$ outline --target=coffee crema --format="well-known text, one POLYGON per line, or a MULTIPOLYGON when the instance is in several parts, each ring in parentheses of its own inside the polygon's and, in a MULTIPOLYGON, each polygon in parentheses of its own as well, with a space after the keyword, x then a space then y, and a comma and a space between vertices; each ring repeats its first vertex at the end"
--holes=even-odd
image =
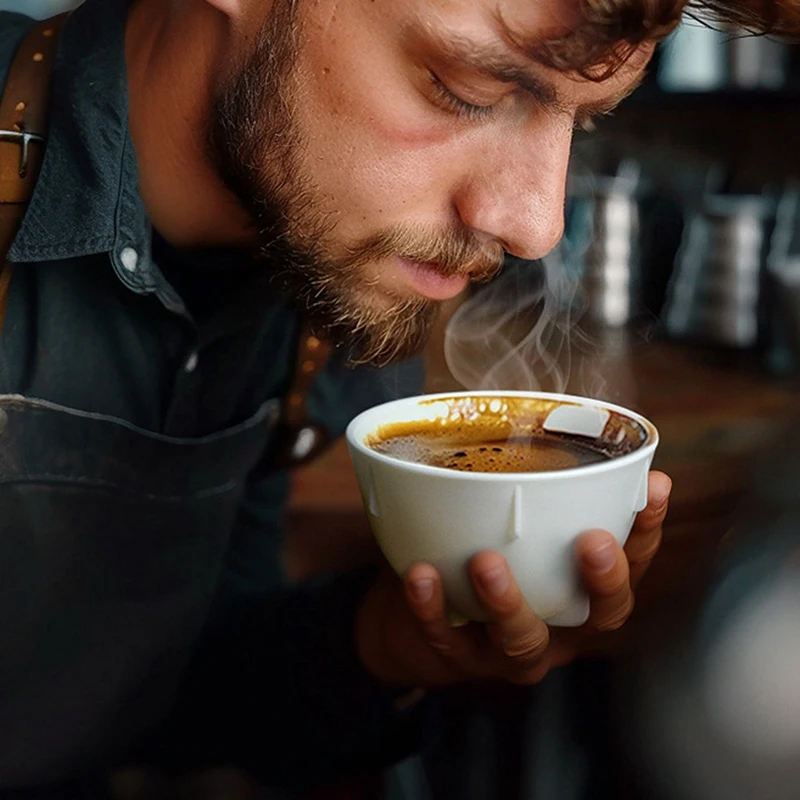
POLYGON ((647 437, 646 431, 636 422, 611 410, 601 436, 593 437, 545 430, 546 417, 557 407, 571 404, 558 401, 511 397, 477 397, 438 399, 430 403, 447 404, 447 414, 424 419, 384 424, 365 443, 375 451, 399 460, 467 472, 510 473, 543 472, 570 469, 603 462, 630 452, 642 444, 647 437))

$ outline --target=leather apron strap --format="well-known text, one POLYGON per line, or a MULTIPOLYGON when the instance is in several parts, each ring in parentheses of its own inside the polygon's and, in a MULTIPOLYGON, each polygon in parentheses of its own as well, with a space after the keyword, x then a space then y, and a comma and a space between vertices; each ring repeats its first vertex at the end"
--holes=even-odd
POLYGON ((268 464, 269 468, 293 468, 309 462, 322 453, 332 441, 325 428, 312 422, 309 416, 308 400, 314 381, 325 367, 332 351, 331 344, 313 334, 308 324, 304 322, 301 329, 292 386, 282 402, 281 418, 279 422, 273 447, 273 455, 268 464))
POLYGON ((16 235, 35 187, 43 157, 49 107, 50 83, 59 34, 68 15, 63 14, 37 24, 26 34, 16 53, 10 69, 0 104, 0 332, 4 319, 11 276, 11 266, 7 259, 7 254, 16 235))

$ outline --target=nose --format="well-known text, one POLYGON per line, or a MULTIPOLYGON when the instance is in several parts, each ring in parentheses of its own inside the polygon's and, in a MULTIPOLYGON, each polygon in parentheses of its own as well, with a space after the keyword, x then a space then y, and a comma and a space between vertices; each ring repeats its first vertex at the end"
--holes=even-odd
POLYGON ((540 258, 552 250, 563 235, 565 187, 573 129, 560 119, 547 115, 550 119, 540 120, 535 128, 517 132, 512 136, 498 136, 496 132, 472 154, 472 162, 455 197, 456 210, 462 222, 481 237, 500 242, 509 254, 531 260, 540 258))

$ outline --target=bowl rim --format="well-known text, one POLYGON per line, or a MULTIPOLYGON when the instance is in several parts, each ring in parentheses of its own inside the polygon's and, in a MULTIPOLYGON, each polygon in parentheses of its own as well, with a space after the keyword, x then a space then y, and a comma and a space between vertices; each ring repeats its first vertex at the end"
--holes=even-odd
POLYGON ((659 444, 660 437, 656 426, 644 416, 623 406, 584 396, 548 392, 530 391, 479 390, 472 391, 458 391, 416 395, 384 402, 363 411, 353 418, 346 428, 345 437, 349 450, 356 451, 368 459, 410 472, 458 481, 492 481, 496 482, 547 481, 571 479, 577 475, 586 476, 616 470, 649 457, 659 444), (615 412, 640 424, 647 433, 647 438, 637 449, 623 456, 615 457, 596 463, 567 469, 531 472, 470 472, 402 460, 379 452, 365 444, 363 440, 370 429, 358 436, 358 432, 370 417, 394 406, 425 402, 431 402, 462 397, 514 397, 549 400, 578 404, 615 412))

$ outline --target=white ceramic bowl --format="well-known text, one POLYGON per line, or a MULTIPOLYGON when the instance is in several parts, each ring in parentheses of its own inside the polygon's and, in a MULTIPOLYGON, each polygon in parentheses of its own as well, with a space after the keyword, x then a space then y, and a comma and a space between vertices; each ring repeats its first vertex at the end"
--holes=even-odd
POLYGON ((647 505, 647 476, 659 438, 655 427, 642 416, 621 407, 586 398, 535 392, 465 392, 407 398, 382 404, 360 414, 348 426, 346 437, 367 513, 377 540, 391 566, 401 575, 414 563, 429 562, 440 571, 450 610, 467 619, 486 619, 474 595, 465 568, 472 555, 489 548, 505 555, 524 594, 534 611, 552 625, 582 625, 589 613, 588 599, 580 587, 572 547, 581 532, 599 527, 608 531, 624 544, 637 512, 647 505), (450 415, 479 414, 481 408, 502 409, 503 398, 521 399, 544 408, 543 429, 594 439, 614 433, 635 438, 633 451, 597 463, 559 471, 515 473, 465 472, 399 460, 372 449, 368 443, 386 425, 405 421, 446 419, 450 415))

